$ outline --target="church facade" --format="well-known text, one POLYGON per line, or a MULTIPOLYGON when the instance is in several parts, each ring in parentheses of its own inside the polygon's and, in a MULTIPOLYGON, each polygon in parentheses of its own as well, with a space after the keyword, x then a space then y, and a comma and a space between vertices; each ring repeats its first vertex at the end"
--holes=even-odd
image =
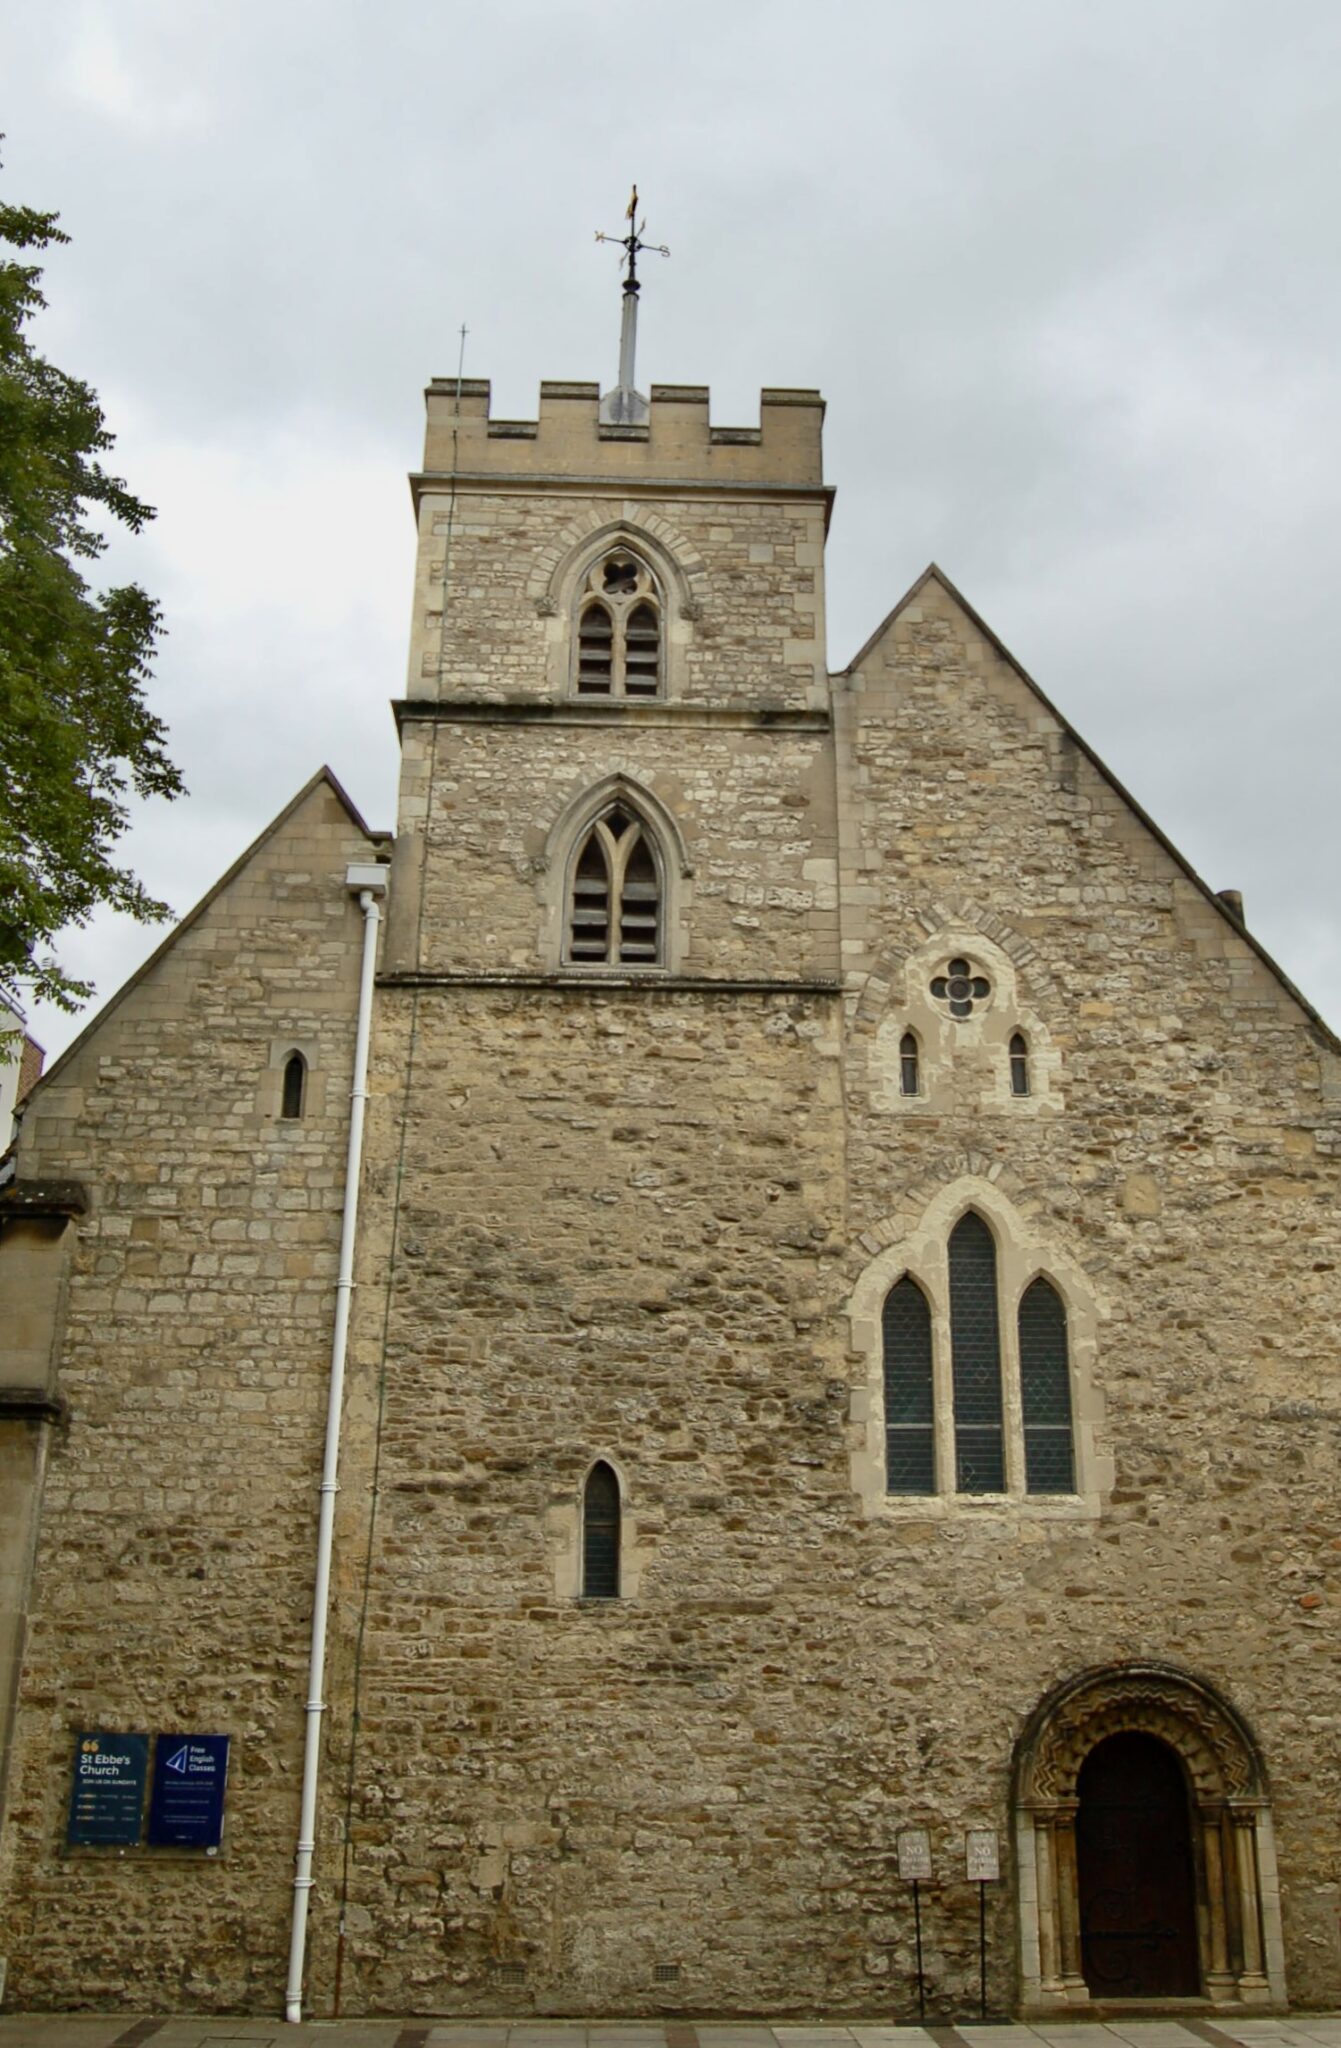
POLYGON ((641 418, 610 420, 593 385, 544 384, 536 422, 491 419, 485 383, 430 386, 396 835, 372 833, 323 771, 39 1083, 0 1191, 1 1654, 6 1666, 0 1944, 15 2005, 281 2010, 299 1872, 301 1998, 309 2013, 961 2015, 1199 2004, 1208 2012, 1341 2003, 1337 1185, 1341 1148, 1341 1055, 1331 1032, 934 567, 838 676, 826 670, 821 402, 813 391, 765 390, 758 429, 713 428, 702 388, 654 386, 641 418), (171 1771, 197 1752, 217 1775, 214 1837, 165 1824, 171 1771), (316 1569, 319 1500, 330 1531, 328 1587, 316 1569), (313 1608, 330 1632, 310 1680, 313 1608))

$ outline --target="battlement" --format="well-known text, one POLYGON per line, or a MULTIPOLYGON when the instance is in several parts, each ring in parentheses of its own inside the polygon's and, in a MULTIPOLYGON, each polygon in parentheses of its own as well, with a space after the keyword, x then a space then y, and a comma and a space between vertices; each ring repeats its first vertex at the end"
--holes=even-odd
POLYGON ((763 389, 758 427, 720 427, 710 424, 707 386, 651 385, 649 421, 638 425, 605 424, 599 420, 599 386, 584 382, 542 382, 537 420, 491 418, 489 380, 435 378, 425 391, 427 415, 423 482, 445 474, 693 481, 721 485, 821 486, 823 480, 821 438, 824 402, 817 390, 763 389))

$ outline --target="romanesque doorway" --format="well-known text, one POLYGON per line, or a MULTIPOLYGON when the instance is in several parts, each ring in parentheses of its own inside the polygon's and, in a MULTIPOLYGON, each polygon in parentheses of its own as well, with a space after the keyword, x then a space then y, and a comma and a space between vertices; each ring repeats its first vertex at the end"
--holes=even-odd
POLYGON ((1082 1974, 1096 1999, 1195 1996, 1200 1990, 1192 1839, 1187 1785, 1177 1753, 1158 1738, 1134 1730, 1107 1736, 1091 1750, 1079 1772, 1076 1845, 1082 1974))
POLYGON ((1058 1688, 1034 1711, 1020 1739, 1015 1758, 1014 1805, 1023 2003, 1026 2011, 1127 2000, 1205 1999, 1214 2006, 1285 2004, 1283 1948, 1271 1809, 1263 1766, 1252 1736, 1234 1710, 1205 1683, 1165 1665, 1129 1664, 1084 1673, 1058 1688))

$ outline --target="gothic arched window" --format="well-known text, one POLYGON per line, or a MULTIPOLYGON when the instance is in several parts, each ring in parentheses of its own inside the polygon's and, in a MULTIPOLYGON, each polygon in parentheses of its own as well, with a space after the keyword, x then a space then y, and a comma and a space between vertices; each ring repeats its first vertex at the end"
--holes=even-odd
POLYGON ((587 1599, 616 1599, 620 1590, 620 1528, 621 1514, 619 1482, 612 1468, 602 1460, 593 1466, 587 1480, 583 1497, 582 1595, 587 1599))
POLYGON ((662 658, 661 603, 656 583, 646 565, 628 549, 616 548, 598 561, 585 578, 577 602, 576 691, 582 695, 647 699, 661 694, 662 658))
POLYGON ((988 1226, 971 1210, 958 1222, 949 1240, 949 1286, 956 1478, 956 1490, 967 1495, 1005 1492, 1003 1409, 995 1245, 988 1226))
POLYGON ((934 1407, 931 1314, 926 1296, 911 1277, 904 1275, 891 1290, 884 1303, 882 1321, 886 1456, 886 1488, 889 1493, 929 1495, 935 1491, 934 1407))
POLYGON ((568 960, 573 964, 656 966, 661 962, 661 880, 657 854, 647 826, 626 806, 617 802, 593 822, 580 844, 573 866, 568 921, 568 960))
POLYGON ((1023 1033, 1016 1031, 1009 1041, 1009 1057, 1011 1092, 1018 1097, 1027 1096, 1030 1092, 1029 1054, 1027 1041, 1023 1033))
POLYGON ((306 1061, 300 1052, 294 1050, 287 1059, 283 1071, 280 1114, 283 1119, 300 1119, 303 1114, 305 1100, 307 1069, 306 1061))
POLYGON ((1033 1280, 1020 1301, 1018 1317, 1021 1396, 1025 1458, 1025 1487, 1029 1494, 1069 1494, 1075 1490, 1070 1378, 1065 1305, 1054 1287, 1044 1277, 1033 1280))

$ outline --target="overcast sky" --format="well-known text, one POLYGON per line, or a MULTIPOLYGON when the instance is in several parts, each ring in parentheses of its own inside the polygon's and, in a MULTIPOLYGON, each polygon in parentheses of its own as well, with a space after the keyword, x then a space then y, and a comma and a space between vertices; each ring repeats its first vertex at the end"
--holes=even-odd
MULTIPOLYGON (((1334 1025, 1341 1025, 1336 579, 1341 520, 1341 7, 1329 0, 693 0, 488 0, 321 0, 9 0, 0 29, 6 196, 60 213, 73 245, 50 256, 42 347, 97 388, 118 440, 114 467, 159 510, 154 527, 107 558, 161 599, 169 625, 154 692, 191 794, 138 822, 129 854, 148 883, 184 912, 323 760, 377 827, 393 824, 397 748, 387 700, 403 692, 414 537, 405 473, 420 460, 423 383, 455 368, 463 321, 468 375, 492 377, 495 413, 534 418, 541 378, 614 379, 618 332, 617 260, 592 231, 618 228, 632 178, 670 262, 648 259, 638 381, 708 382, 717 424, 755 424, 760 385, 819 385, 829 401, 825 467, 839 492, 828 557, 831 666, 841 667, 928 561, 935 558, 1213 887, 1239 886, 1253 930, 1334 1025)), ((62 947, 105 997, 163 934, 107 919, 62 947)), ((52 1052, 78 1027, 48 1011, 34 1025, 52 1052)))

